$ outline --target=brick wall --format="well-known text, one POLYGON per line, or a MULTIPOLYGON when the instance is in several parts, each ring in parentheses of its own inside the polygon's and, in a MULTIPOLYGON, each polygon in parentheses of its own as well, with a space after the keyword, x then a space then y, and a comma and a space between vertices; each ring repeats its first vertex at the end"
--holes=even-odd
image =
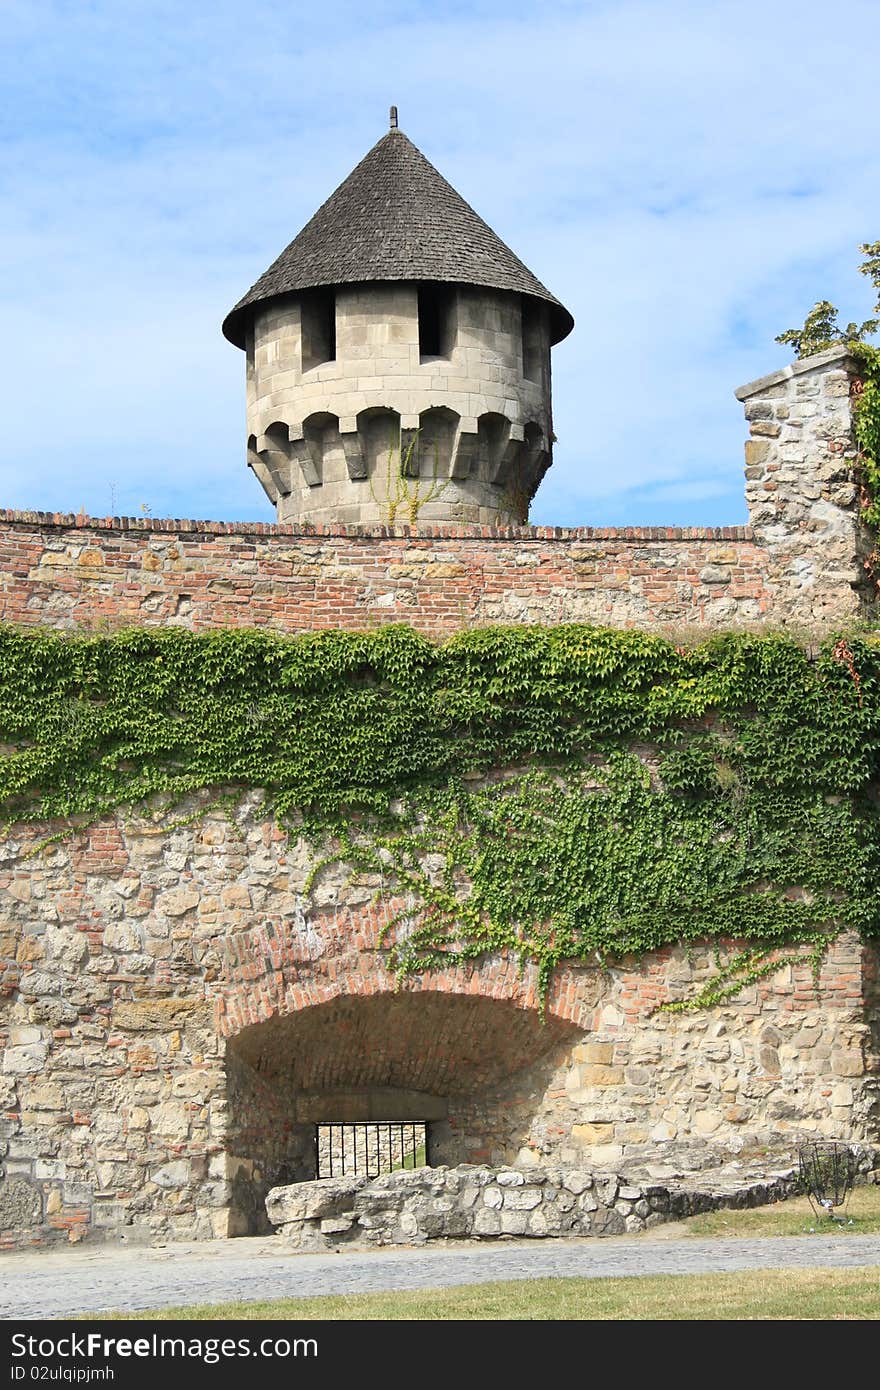
POLYGON ((521 529, 502 533, 475 527, 414 532, 376 528, 322 530, 310 533, 270 525, 154 521, 134 522, 0 512, 0 621, 63 628, 113 629, 123 625, 179 625, 195 630, 220 627, 265 626, 290 633, 329 628, 359 629, 404 621, 439 639, 467 626, 519 622, 586 622, 613 626, 748 623, 779 619, 765 557, 744 528, 521 529))

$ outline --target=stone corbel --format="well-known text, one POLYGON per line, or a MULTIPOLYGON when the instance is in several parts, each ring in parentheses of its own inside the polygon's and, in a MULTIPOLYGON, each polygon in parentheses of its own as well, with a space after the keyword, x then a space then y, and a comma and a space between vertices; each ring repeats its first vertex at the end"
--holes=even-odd
POLYGON ((295 431, 292 426, 290 433, 290 452, 291 460, 297 464, 307 485, 312 488, 322 485, 322 465, 323 461, 319 445, 313 440, 306 437, 302 432, 301 428, 295 431))
POLYGON ((487 469, 489 481, 497 486, 504 486, 515 473, 522 460, 525 447, 524 429, 522 425, 511 423, 506 441, 498 451, 494 460, 489 460, 487 469))
POLYGON ((419 415, 405 415, 401 417, 400 432, 400 465, 401 475, 407 477, 418 477, 420 469, 419 446, 418 436, 420 425, 419 415))
POLYGON ((478 458, 480 441, 477 429, 477 421, 465 418, 459 421, 453 445, 450 476, 461 480, 469 476, 478 458))
POLYGON ((271 500, 276 501, 278 496, 287 496, 291 490, 291 476, 289 450, 276 430, 269 433, 259 435, 256 439, 256 450, 249 450, 249 462, 265 488, 271 500), (273 499, 270 487, 278 494, 273 499), (256 462, 252 462, 255 456, 256 462))
POLYGON ((524 475, 528 482, 530 493, 532 497, 550 464, 550 452, 547 446, 545 437, 542 433, 538 438, 528 441, 525 448, 525 462, 524 475))
POLYGON ((282 494, 275 477, 268 465, 254 448, 248 448, 247 455, 248 465, 254 473, 272 504, 276 505, 282 494))
POLYGON ((339 431, 349 478, 352 482, 367 479, 367 467, 363 451, 362 441, 358 431, 356 417, 339 419, 339 431))

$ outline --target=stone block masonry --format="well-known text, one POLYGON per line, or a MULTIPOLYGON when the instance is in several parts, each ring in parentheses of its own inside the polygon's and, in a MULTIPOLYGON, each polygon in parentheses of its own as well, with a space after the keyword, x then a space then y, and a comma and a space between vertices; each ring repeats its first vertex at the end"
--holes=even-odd
POLYGON ((417 506, 419 522, 502 524, 514 520, 532 495, 550 459, 550 343, 546 312, 536 308, 530 317, 537 337, 535 380, 523 375, 523 310, 520 295, 484 288, 445 285, 438 308, 446 329, 431 356, 422 355, 416 283, 364 284, 335 292, 335 353, 332 359, 309 367, 309 299, 276 301, 255 314, 247 345, 249 462, 283 521, 360 524, 391 520, 396 495, 423 499, 417 506), (408 441, 414 448, 407 465, 410 476, 421 476, 421 488, 389 486, 388 463, 399 468, 408 441))

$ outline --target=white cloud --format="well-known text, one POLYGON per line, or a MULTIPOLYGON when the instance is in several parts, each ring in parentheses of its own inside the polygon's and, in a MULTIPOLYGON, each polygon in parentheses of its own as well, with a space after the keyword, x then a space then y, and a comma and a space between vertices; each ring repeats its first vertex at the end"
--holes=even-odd
POLYGON ((836 15, 817 0, 634 3, 446 4, 441 12, 413 4, 299 6, 260 0, 181 6, 168 1, 7 2, 3 70, 7 122, 0 163, 6 217, 0 233, 5 331, 0 361, 4 431, 0 446, 0 500, 9 505, 108 510, 112 482, 119 510, 269 517, 269 508, 244 465, 243 362, 218 332, 224 314, 383 131, 387 104, 397 102, 405 131, 576 315, 576 332, 554 354, 557 459, 536 504, 535 520, 565 522, 665 520, 741 521, 741 413, 732 389, 786 360, 771 339, 827 294, 852 318, 867 315, 871 296, 856 269, 858 242, 880 236, 880 162, 870 121, 858 119, 858 93, 873 93, 872 0, 854 0, 836 15))

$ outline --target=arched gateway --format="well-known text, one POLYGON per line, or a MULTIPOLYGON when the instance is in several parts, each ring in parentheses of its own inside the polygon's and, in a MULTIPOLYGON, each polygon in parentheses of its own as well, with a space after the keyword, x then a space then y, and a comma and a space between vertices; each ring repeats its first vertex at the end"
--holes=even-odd
POLYGON ((375 1135, 375 1126, 406 1123, 425 1127, 425 1157, 430 1163, 511 1162, 528 1143, 533 1124, 546 1102, 552 1077, 590 1026, 594 1005, 603 989, 598 971, 560 972, 542 1011, 538 997, 536 971, 495 955, 475 965, 433 971, 402 983, 395 977, 380 933, 397 904, 344 904, 269 927, 263 925, 238 932, 221 943, 224 963, 216 1004, 218 1030, 226 1040, 227 1132, 231 1194, 230 1230, 237 1234, 264 1226, 263 1197, 273 1184, 321 1176, 318 1127, 371 1125, 368 1144, 383 1142, 393 1163, 393 1136, 375 1135))
MULTIPOLYGON (((418 1163, 512 1162, 529 1138, 531 1125, 546 1098, 551 1079, 581 1033, 573 1024, 551 1015, 542 1023, 536 1010, 480 992, 445 992, 427 987, 390 994, 382 992, 346 995, 250 1026, 228 1040, 226 1050, 228 1108, 227 1149, 231 1163, 231 1233, 265 1229, 264 1197, 271 1185, 357 1170, 358 1159, 380 1172, 405 1162, 411 1133, 417 1135, 418 1163), (328 1127, 342 1127, 330 1164, 322 1147, 333 1138, 328 1127)), ((474 973, 474 986, 485 988, 486 980, 474 973)), ((377 981, 368 975, 364 989, 375 988, 377 981)))

